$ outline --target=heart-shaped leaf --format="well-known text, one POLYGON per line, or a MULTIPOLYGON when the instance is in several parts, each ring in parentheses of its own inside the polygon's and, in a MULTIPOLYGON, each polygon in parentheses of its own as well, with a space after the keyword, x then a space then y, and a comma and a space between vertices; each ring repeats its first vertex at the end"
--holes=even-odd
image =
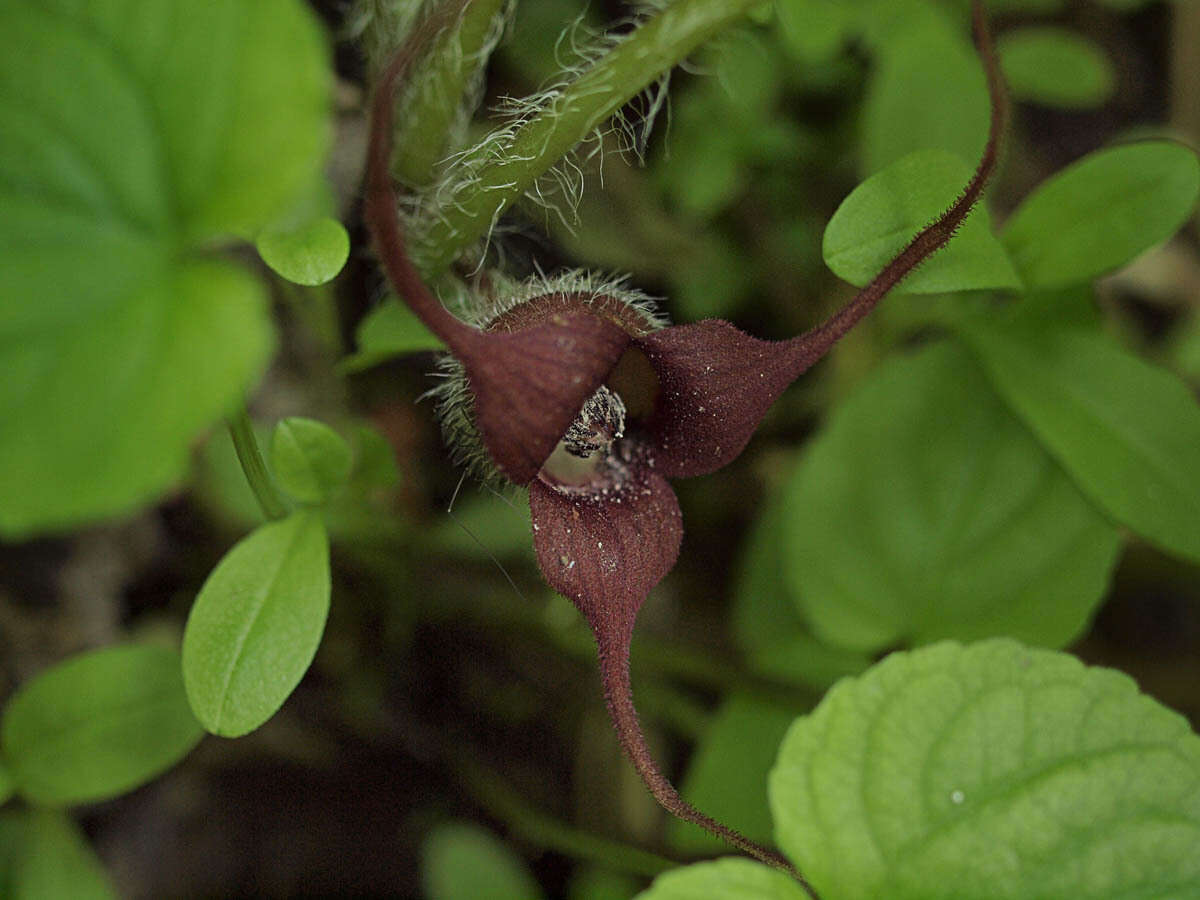
MULTIPOLYGON (((953 204, 971 177, 971 171, 961 159, 943 150, 925 150, 912 153, 865 180, 844 200, 827 225, 823 241, 823 254, 827 265, 840 277, 860 287, 868 283, 925 227, 953 204)), ((914 293, 927 293, 988 288, 1020 288, 1020 282, 1001 243, 992 235, 988 211, 981 205, 973 209, 950 242, 900 283, 896 290, 914 293)))
POLYGON ((960 329, 998 392, 1089 497, 1116 520, 1166 550, 1200 561, 1200 406, 1187 386, 1173 375, 1130 354, 1098 332, 1064 323, 1014 316, 1006 320, 963 320, 960 329))
POLYGON ((778 844, 828 900, 997 900, 1016 897, 1103 900, 1118 897, 1186 897, 1200 889, 1200 741, 1183 718, 1141 694, 1132 680, 1119 672, 1087 667, 1066 653, 1029 649, 1005 639, 964 647, 951 642, 891 656, 862 676, 840 682, 812 714, 797 721, 784 741, 769 783, 778 844))
POLYGON ((947 637, 967 639, 1005 635, 1044 645, 1062 646, 1080 634, 1103 595, 1120 544, 1117 531, 995 395, 982 371, 963 346, 947 342, 887 362, 835 411, 822 433, 810 446, 783 497, 783 571, 814 630, 827 641, 861 651, 873 651, 901 642, 926 642, 947 637))
POLYGON ((125 645, 78 655, 45 671, 21 687, 6 706, 0 726, 0 745, 18 791, 36 804, 53 805, 89 802, 114 796, 138 787, 177 763, 204 735, 189 709, 182 682, 178 652, 154 645, 125 645))
POLYGON ((327 535, 321 520, 315 512, 301 512, 259 528, 232 548, 209 575, 190 613, 183 642, 183 677, 192 709, 206 729, 221 736, 236 737, 256 729, 279 709, 311 664, 322 634, 330 603, 330 578, 327 535))
POLYGON ((0 420, 11 424, 0 430, 0 533, 18 537, 124 511, 153 498, 183 475, 195 434, 228 410, 263 369, 274 340, 262 287, 234 262, 201 257, 200 252, 258 230, 315 180, 326 148, 329 68, 313 15, 298 0, 263 0, 252 5, 230 0, 136 0, 123 4, 81 3, 70 0, 14 0, 0 8, 0 291, 0 420))

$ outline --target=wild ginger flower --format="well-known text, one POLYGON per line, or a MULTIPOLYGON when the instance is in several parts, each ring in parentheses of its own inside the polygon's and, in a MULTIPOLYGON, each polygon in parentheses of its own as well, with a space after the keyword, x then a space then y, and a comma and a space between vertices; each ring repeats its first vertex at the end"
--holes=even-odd
POLYGON ((550 585, 573 601, 588 622, 597 642, 605 696, 620 742, 655 798, 672 814, 705 827, 762 861, 791 870, 786 860, 690 807, 661 773, 648 751, 632 700, 628 663, 634 622, 643 600, 676 561, 682 537, 681 512, 668 479, 706 475, 737 458, 777 396, 820 358, 916 266, 946 244, 977 201, 995 165, 1004 116, 1002 87, 981 3, 974 0, 974 28, 992 103, 989 135, 979 166, 958 200, 911 241, 851 302, 820 326, 790 340, 761 341, 718 319, 666 328, 636 297, 632 302, 618 290, 583 290, 564 281, 509 303, 484 322, 472 326, 453 317, 425 286, 407 254, 389 172, 394 86, 437 27, 433 20, 413 35, 379 79, 372 105, 365 210, 377 253, 397 293, 447 346, 462 370, 471 407, 468 413, 486 455, 505 478, 529 489, 534 544, 540 569, 550 585))

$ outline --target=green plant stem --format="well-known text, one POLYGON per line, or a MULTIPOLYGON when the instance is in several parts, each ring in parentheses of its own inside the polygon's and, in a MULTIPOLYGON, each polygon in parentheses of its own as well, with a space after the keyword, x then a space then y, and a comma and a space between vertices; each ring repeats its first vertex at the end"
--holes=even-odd
POLYGON ((242 403, 228 421, 228 428, 243 472, 265 516, 272 520, 284 518, 288 513, 287 506, 279 494, 270 476, 258 445, 246 406, 242 403))
POLYGON ((513 788, 476 760, 464 754, 456 754, 451 762, 456 775, 490 814, 503 821, 526 841, 572 858, 594 862, 615 870, 648 877, 653 877, 678 865, 670 860, 648 851, 585 832, 529 806, 513 788))
POLYGON ((483 51, 497 25, 496 20, 507 0, 474 0, 465 10, 457 27, 440 40, 421 65, 421 74, 414 76, 399 116, 392 170, 395 176, 408 185, 423 186, 432 182, 437 163, 443 159, 448 149, 446 143, 475 74, 486 61, 483 51))
POLYGON ((635 30, 554 97, 540 113, 524 123, 513 135, 502 157, 482 165, 469 185, 431 219, 428 228, 412 240, 414 254, 428 277, 445 269, 463 248, 485 235, 496 217, 533 186, 534 181, 590 134, 603 121, 704 42, 744 16, 762 0, 680 0, 635 30))

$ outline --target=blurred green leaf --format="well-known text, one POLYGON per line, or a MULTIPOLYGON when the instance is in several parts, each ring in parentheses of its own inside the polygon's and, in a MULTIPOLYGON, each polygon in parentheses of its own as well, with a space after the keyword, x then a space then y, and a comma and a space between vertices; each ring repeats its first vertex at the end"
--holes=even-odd
POLYGON ((532 558, 532 529, 528 503, 523 498, 514 500, 498 494, 482 493, 475 497, 458 497, 453 509, 423 531, 432 546, 443 552, 464 558, 483 559, 521 555, 532 558))
POLYGON ((876 48, 877 59, 864 103, 862 123, 862 156, 860 170, 869 175, 917 150, 940 149, 952 153, 973 167, 979 158, 987 137, 990 106, 982 67, 964 33, 960 33, 929 3, 903 5, 903 14, 898 12, 889 25, 878 25, 886 32, 876 48))
POLYGON ((309 668, 320 640, 328 612, 331 592, 327 536, 320 517, 312 512, 298 512, 280 521, 262 526, 231 549, 207 578, 189 615, 183 643, 183 674, 189 702, 199 721, 212 733, 228 737, 242 736, 260 726, 277 711, 309 668))
POLYGON ((785 567, 783 535, 783 503, 777 501, 770 504, 752 531, 740 560, 734 589, 733 636, 748 665, 755 671, 773 678, 823 690, 843 676, 860 673, 870 665, 869 657, 819 642, 812 634, 789 590, 789 579, 780 576, 785 567))
POLYGON ((735 28, 726 33, 713 45, 715 58, 714 72, 717 82, 724 91, 726 103, 753 119, 767 119, 780 98, 782 84, 779 61, 757 31, 749 28, 735 28))
POLYGON ((826 63, 839 53, 843 44, 851 32, 854 21, 854 13, 843 0, 775 0, 776 15, 784 45, 796 61, 808 65, 820 65, 826 63))
POLYGON ((622 873, 592 866, 577 865, 572 873, 566 894, 567 900, 629 900, 638 893, 638 880, 632 876, 622 873))
MULTIPOLYGON (((913 237, 956 201, 973 174, 963 161, 943 150, 925 150, 910 154, 864 181, 843 201, 827 225, 823 240, 823 256, 831 271, 857 286, 864 286, 911 241, 913 237)), ((930 293, 988 288, 1020 288, 1020 282, 1002 245, 993 235, 986 207, 977 204, 949 243, 897 285, 897 292, 930 293)))
POLYGON ((444 343, 435 335, 404 305, 393 299, 389 299, 377 307, 360 322, 356 330, 356 340, 358 352, 342 360, 339 365, 339 370, 344 373, 357 372, 398 356, 421 352, 446 349, 444 343))
POLYGON ((1007 321, 964 320, 960 329, 998 392, 1089 497, 1116 520, 1165 550, 1200 561, 1200 406, 1188 388, 1174 376, 1122 350, 1105 337, 1085 329, 1010 316, 1007 321))
POLYGON ((784 495, 784 572, 816 633, 832 643, 868 653, 901 642, 1008 635, 1045 646, 1063 646, 1080 634, 1103 595, 1119 546, 1118 533, 1002 404, 967 351, 957 344, 943 341, 909 357, 891 358, 837 409, 805 455, 784 495))
POLYGON ((400 476, 393 447, 383 435, 371 425, 358 425, 354 431, 355 457, 351 480, 352 485, 365 490, 382 489, 391 488, 400 482, 400 476))
MULTIPOLYGON (((680 787, 680 794, 697 808, 752 840, 768 846, 772 843, 773 828, 766 802, 767 774, 774 762, 779 744, 790 725, 800 711, 747 695, 734 695, 725 699, 696 746, 680 787)), ((728 845, 697 826, 672 818, 668 823, 667 837, 669 845, 682 854, 701 854, 726 851, 728 845)))
POLYGON ((1018 272, 1029 287, 1054 287, 1087 280, 1128 263, 1141 252, 1173 235, 1190 216, 1200 193, 1200 162, 1188 147, 1167 141, 1145 141, 1097 151, 1052 176, 1029 195, 1007 221, 1002 237, 1018 272))
POLYGON ((333 279, 341 270, 349 256, 350 243, 348 234, 340 222, 328 217, 320 217, 294 228, 283 230, 269 229, 258 234, 255 247, 264 261, 282 277, 293 283, 309 286, 320 285, 333 279))
POLYGON ((1025 648, 1010 640, 992 640, 968 647, 947 643, 891 656, 861 677, 840 682, 811 715, 797 721, 784 742, 769 784, 779 843, 825 898, 906 900, 1044 898, 1185 897, 1200 888, 1200 741, 1180 716, 1139 693, 1133 680, 1115 671, 1087 667, 1067 654, 1025 648))
POLYGON ((0 10, 0 194, 5 212, 0 225, 0 361, 0 418, 22 426, 0 430, 0 533, 19 537, 127 510, 160 494, 183 474, 195 434, 227 410, 264 368, 274 337, 261 286, 239 266, 192 253, 261 228, 315 178, 328 142, 329 67, 313 14, 296 0, 269 0, 251 5, 193 0, 165 4, 147 0, 118 4, 18 0, 0 10))
POLYGON ((475 825, 463 824, 448 824, 437 827, 429 834, 422 849, 422 878, 426 900, 538 900, 544 896, 540 888, 520 858, 489 832, 475 825))
POLYGON ((997 51, 1007 86, 1014 98, 1062 108, 1087 108, 1101 105, 1110 97, 1115 87, 1116 78, 1109 59, 1100 47, 1076 33, 1060 28, 1042 26, 1015 29, 1004 33, 997 41, 997 51))
POLYGON ((2 759, 0 762, 0 807, 14 794, 16 787, 11 774, 2 759))
POLYGON ((809 895, 790 876, 748 859, 732 858, 696 864, 676 869, 659 876, 647 890, 637 895, 636 900, 809 900, 809 895))
POLYGON ((691 264, 672 273, 672 299, 680 321, 693 321, 714 317, 727 317, 737 304, 751 289, 751 273, 748 268, 744 252, 733 246, 726 240, 713 240, 704 255, 698 255, 691 264))
POLYGON ((10 829, 0 828, 0 839, 6 837, 4 831, 9 829, 15 841, 7 880, 0 858, 0 887, 5 897, 20 900, 108 900, 116 896, 103 865, 77 826, 63 813, 51 810, 32 810, 12 819, 10 829))
POLYGON ((204 734, 189 709, 181 680, 179 653, 156 645, 123 645, 77 655, 43 672, 21 687, 6 706, 0 726, 0 744, 18 791, 32 802, 48 806, 89 802, 119 795, 145 783, 173 766, 194 747, 204 734))
POLYGON ((322 422, 301 417, 291 417, 276 423, 271 442, 271 469, 280 486, 297 499, 306 503, 323 503, 347 483, 352 467, 353 459, 351 448, 339 434, 322 422))
POLYGON ((655 169, 656 178, 668 195, 686 213, 699 219, 709 219, 731 203, 744 187, 747 175, 741 129, 748 127, 746 122, 739 121, 738 126, 714 129, 712 123, 738 114, 728 109, 729 101, 715 90, 691 92, 680 100, 673 116, 669 158, 655 169))

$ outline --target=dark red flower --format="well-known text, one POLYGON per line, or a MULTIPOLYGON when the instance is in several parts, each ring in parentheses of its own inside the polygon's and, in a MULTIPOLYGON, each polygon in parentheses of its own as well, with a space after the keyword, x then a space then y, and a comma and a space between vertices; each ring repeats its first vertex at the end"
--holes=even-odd
POLYGON ((673 814, 703 826, 759 859, 791 870, 785 860, 699 812, 683 801, 650 757, 632 701, 628 663, 634 622, 645 596, 674 565, 682 538, 681 514, 669 479, 703 475, 725 466, 741 453, 763 416, 782 391, 818 360, 918 264, 946 244, 978 199, 995 165, 1004 112, 1001 85, 981 4, 975 0, 974 27, 992 98, 991 130, 980 164, 958 200, 921 233, 849 304, 819 327, 785 342, 760 341, 720 319, 663 328, 615 295, 554 291, 523 301, 479 328, 457 320, 428 291, 408 258, 388 170, 394 85, 426 40, 416 34, 380 78, 372 108, 365 213, 379 256, 397 293, 448 346, 462 367, 472 399, 474 420, 487 453, 505 478, 528 487, 537 559, 545 579, 579 608, 596 637, 607 703, 620 741, 655 798, 673 814))

